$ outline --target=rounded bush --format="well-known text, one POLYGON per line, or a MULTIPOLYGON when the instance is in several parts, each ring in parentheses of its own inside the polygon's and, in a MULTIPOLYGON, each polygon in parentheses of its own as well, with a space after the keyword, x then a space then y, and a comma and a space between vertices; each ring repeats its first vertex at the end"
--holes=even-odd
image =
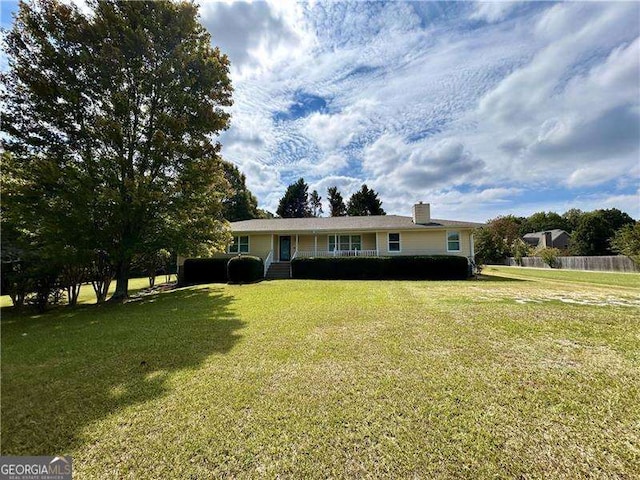
POLYGON ((264 275, 264 265, 263 260, 259 257, 247 255, 240 255, 229 260, 227 266, 227 277, 229 283, 251 283, 263 279, 264 275))

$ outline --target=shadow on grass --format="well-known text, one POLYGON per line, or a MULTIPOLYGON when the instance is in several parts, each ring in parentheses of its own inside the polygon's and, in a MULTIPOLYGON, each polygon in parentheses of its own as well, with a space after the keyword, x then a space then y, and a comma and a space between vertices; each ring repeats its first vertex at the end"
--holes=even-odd
POLYGON ((71 310, 54 312, 35 318, 11 318, 3 321, 2 342, 2 455, 52 455, 66 452, 82 443, 80 435, 84 427, 123 408, 155 399, 169 391, 169 375, 175 371, 198 367, 211 355, 228 353, 241 338, 239 331, 245 324, 235 316, 231 308, 234 299, 218 287, 196 287, 142 297, 132 303, 81 307, 71 310))
POLYGON ((531 280, 516 278, 501 276, 494 273, 488 274, 490 275, 485 274, 481 274, 474 280, 482 282, 531 282, 531 280))

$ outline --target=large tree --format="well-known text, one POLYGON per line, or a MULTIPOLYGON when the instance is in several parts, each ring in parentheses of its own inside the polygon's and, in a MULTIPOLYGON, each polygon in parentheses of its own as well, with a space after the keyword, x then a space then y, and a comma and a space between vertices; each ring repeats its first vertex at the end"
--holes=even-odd
POLYGON ((600 255, 610 255, 614 254, 611 243, 611 239, 615 236, 616 232, 627 225, 633 225, 635 222, 628 214, 617 209, 601 209, 586 213, 581 217, 575 230, 572 234, 570 242, 570 250, 572 254, 585 256, 600 255))
POLYGON ((521 247, 519 232, 524 219, 510 215, 497 217, 488 221, 486 226, 477 230, 475 234, 475 250, 478 263, 486 264, 500 262, 509 256, 513 254, 516 247, 521 247))
POLYGON ((566 231, 570 233, 574 231, 577 227, 581 217, 586 213, 581 210, 576 208, 572 208, 563 213, 562 216, 566 223, 566 231))
POLYGON ((627 256, 633 260, 633 262, 640 266, 640 222, 636 222, 635 224, 628 224, 619 229, 615 234, 611 241, 612 249, 619 254, 627 256))
POLYGON ((318 194, 317 190, 313 190, 309 197, 309 204, 311 211, 311 216, 318 217, 322 215, 323 211, 321 200, 321 196, 318 194))
POLYGON ((521 229, 521 234, 557 229, 566 230, 570 230, 570 226, 568 221, 557 213, 552 211, 547 212, 541 211, 543 212, 537 212, 528 217, 522 224, 521 229))
POLYGON ((382 202, 379 200, 378 195, 373 189, 369 189, 366 184, 363 184, 360 190, 354 193, 347 202, 347 215, 352 216, 359 216, 382 215, 386 214, 382 207, 382 202))
POLYGON ((279 217, 286 218, 302 218, 312 216, 309 204, 308 186, 302 177, 299 180, 289 186, 280 201, 276 213, 279 217))
POLYGON ((339 216, 346 216, 346 208, 342 194, 338 190, 336 186, 328 187, 328 201, 330 208, 330 216, 334 217, 339 216))
POLYGON ((229 193, 223 201, 223 214, 225 219, 231 222, 259 218, 260 214, 257 207, 257 199, 246 186, 246 178, 235 165, 228 162, 223 162, 223 168, 225 177, 230 187, 229 193))
POLYGON ((135 254, 148 250, 148 243, 190 253, 199 248, 220 249, 228 237, 222 218, 221 200, 227 185, 213 136, 228 126, 229 114, 222 108, 232 104, 228 58, 211 45, 210 36, 199 22, 197 6, 189 2, 152 1, 146 2, 92 1, 89 15, 56 0, 40 0, 21 4, 13 26, 5 39, 10 71, 3 75, 2 110, 3 148, 12 153, 29 189, 22 192, 21 202, 32 205, 47 240, 59 232, 61 237, 106 253, 116 269, 117 284, 114 299, 126 298, 131 261, 135 254), (68 233, 69 229, 79 234, 75 241, 68 233))

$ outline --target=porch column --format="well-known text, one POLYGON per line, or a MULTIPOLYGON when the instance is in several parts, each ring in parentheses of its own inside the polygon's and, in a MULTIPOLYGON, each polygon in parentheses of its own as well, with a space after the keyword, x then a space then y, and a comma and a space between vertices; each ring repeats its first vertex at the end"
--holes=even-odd
POLYGON ((470 249, 471 257, 475 262, 475 255, 474 238, 474 234, 472 231, 470 234, 470 249))
POLYGON ((378 232, 375 233, 376 243, 376 256, 380 257, 379 256, 379 247, 378 236, 378 232))
POLYGON ((273 261, 279 261, 279 257, 277 260, 276 257, 276 253, 274 250, 274 234, 272 234, 270 238, 270 246, 271 248, 273 261))
POLYGON ((299 236, 300 235, 296 234, 296 254, 298 251, 299 236))
POLYGON ((317 256, 317 234, 315 234, 314 237, 314 256, 317 256))

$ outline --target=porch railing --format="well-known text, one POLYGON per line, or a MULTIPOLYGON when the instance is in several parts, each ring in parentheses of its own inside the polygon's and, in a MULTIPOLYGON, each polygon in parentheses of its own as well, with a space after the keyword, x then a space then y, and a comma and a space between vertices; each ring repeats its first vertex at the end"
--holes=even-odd
POLYGON ((266 277, 268 270, 273 260, 273 250, 270 250, 264 261, 264 276, 266 277))
POLYGON ((340 250, 328 251, 324 250, 312 251, 303 251, 299 250, 294 253, 294 258, 327 257, 374 257, 378 256, 377 250, 340 250))

